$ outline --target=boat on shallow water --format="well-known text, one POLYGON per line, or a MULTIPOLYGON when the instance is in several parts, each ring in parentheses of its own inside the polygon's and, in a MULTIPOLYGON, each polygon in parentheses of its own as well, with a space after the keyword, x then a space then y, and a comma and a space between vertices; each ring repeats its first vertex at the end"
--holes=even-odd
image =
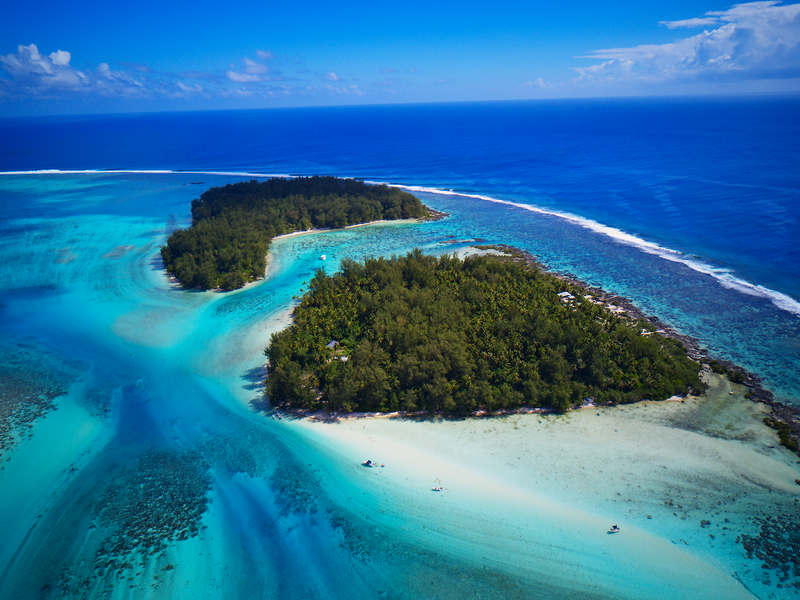
POLYGON ((620 531, 619 527, 617 525, 613 525, 608 531, 609 534, 616 533, 620 531))
POLYGON ((374 464, 371 460, 367 460, 363 462, 362 461, 361 465, 367 467, 371 467, 375 466, 375 462, 374 464))
POLYGON ((432 491, 436 491, 438 492, 443 490, 443 488, 438 486, 437 486, 432 488, 432 491))

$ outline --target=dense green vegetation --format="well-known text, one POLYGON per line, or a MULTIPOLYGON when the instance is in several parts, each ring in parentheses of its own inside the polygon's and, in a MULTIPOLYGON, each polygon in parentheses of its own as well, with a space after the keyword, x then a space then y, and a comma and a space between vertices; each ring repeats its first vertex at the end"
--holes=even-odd
POLYGON ((403 258, 373 258, 362 262, 344 261, 340 272, 330 277, 318 269, 295 312, 292 326, 274 335, 265 353, 268 358, 266 390, 274 405, 292 408, 356 411, 439 411, 468 414, 476 411, 548 406, 563 410, 589 396, 601 402, 631 402, 643 399, 660 399, 704 388, 698 376, 699 365, 689 359, 681 342, 656 335, 640 335, 642 323, 631 324, 582 297, 579 289, 527 265, 491 256, 474 256, 462 261, 454 257, 429 257, 416 250, 403 258), (575 299, 561 299, 558 293, 569 290, 575 299))
POLYGON ((264 276, 270 240, 277 235, 316 228, 342 228, 350 225, 384 219, 401 219, 427 216, 427 210, 415 196, 392 187, 368 185, 359 180, 315 176, 292 179, 274 178, 260 182, 253 180, 209 189, 191 203, 192 225, 190 229, 179 229, 172 233, 161 252, 165 268, 186 287, 236 289, 253 279, 264 276))
POLYGON ((800 454, 800 448, 798 445, 798 441, 792 435, 791 425, 770 417, 764 417, 763 422, 768 426, 777 431, 780 443, 793 452, 800 454))

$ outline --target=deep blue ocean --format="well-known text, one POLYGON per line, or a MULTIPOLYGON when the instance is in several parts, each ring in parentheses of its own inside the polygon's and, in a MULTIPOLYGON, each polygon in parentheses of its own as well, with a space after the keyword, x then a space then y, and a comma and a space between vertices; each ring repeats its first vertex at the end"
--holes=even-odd
MULTIPOLYGON (((0 120, 0 168, 1 172, 55 170, 188 171, 280 175, 328 174, 487 198, 486 203, 464 198, 457 204, 480 221, 464 227, 477 236, 527 247, 552 269, 564 271, 628 297, 685 332, 698 337, 704 346, 759 373, 781 398, 800 397, 798 318, 800 314, 800 99, 795 96, 584 100, 440 104, 39 118, 0 120), (543 233, 544 214, 561 215, 580 224, 548 237, 543 233)), ((455 199, 425 195, 433 206, 455 199)), ((174 211, 185 221, 189 212, 174 211)))
MULTIPOLYGON (((778 400, 800 406, 800 96, 773 96, 531 101, 0 119, 0 381, 6 405, 0 503, 0 580, 12 581, 0 597, 209 597, 209 584, 231 597, 300 598, 412 598, 420 582, 392 586, 410 570, 438 564, 453 590, 482 590, 483 597, 622 597, 621 586, 594 582, 587 570, 576 588, 561 581, 511 584, 510 573, 476 574, 469 549, 418 554, 414 539, 400 539, 393 525, 348 514, 348 497, 367 493, 341 475, 349 466, 328 477, 302 437, 258 412, 263 348, 272 332, 287 325, 292 304, 325 253, 329 271, 343 258, 406 252, 415 247, 434 253, 463 251, 476 240, 514 245, 529 251, 547 267, 625 297, 699 343, 713 355, 733 361, 758 375, 778 400), (173 229, 190 224, 190 202, 209 187, 255 177, 331 174, 402 186, 450 217, 432 224, 396 224, 293 239, 277 246, 268 281, 229 295, 174 290, 164 276, 158 250, 173 229), (209 575, 192 589, 173 560, 209 575), (160 563, 135 562, 157 545, 156 538, 169 547, 160 563), (161 489, 152 502, 124 489, 146 489, 161 489), (143 530, 132 515, 138 510, 154 515, 143 530), (174 505, 166 497, 190 498, 174 505)), ((741 577, 778 598, 786 593, 754 570, 741 577)), ((645 583, 630 598, 686 597, 645 583)), ((462 597, 440 591, 428 597, 462 597)))

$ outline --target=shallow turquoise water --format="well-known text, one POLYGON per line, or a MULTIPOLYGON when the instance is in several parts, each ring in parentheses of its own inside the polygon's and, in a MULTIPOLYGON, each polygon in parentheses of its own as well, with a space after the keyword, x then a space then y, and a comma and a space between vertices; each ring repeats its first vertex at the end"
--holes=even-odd
MULTIPOLYGON (((555 486, 540 493, 563 502, 542 505, 552 524, 518 524, 532 492, 524 476, 494 474, 513 497, 487 499, 471 490, 450 505, 418 496, 385 474, 386 484, 371 485, 353 457, 312 432, 265 415, 259 388, 268 335, 286 325, 295 298, 318 267, 333 271, 341 259, 406 252, 416 246, 433 253, 460 251, 476 239, 522 246, 551 266, 636 299, 642 306, 759 372, 788 399, 798 387, 798 318, 763 299, 722 288, 716 279, 553 217, 462 196, 422 193, 423 200, 453 216, 435 223, 393 223, 276 240, 267 280, 230 294, 187 292, 173 288, 162 272, 157 250, 173 227, 187 224, 189 202, 207 187, 231 181, 231 177, 179 174, 3 175, 0 190, 4 215, 0 237, 0 327, 4 402, 26 407, 5 437, 0 476, 0 573, 2 598, 114 597, 401 598, 662 598, 691 597, 720 585, 735 597, 749 597, 731 573, 774 597, 793 597, 773 573, 768 579, 735 541, 697 543, 675 555, 676 574, 643 571, 629 577, 614 576, 611 569, 628 559, 640 567, 657 563, 648 553, 605 556, 605 535, 586 538, 570 521, 604 530, 618 492, 605 488, 559 495, 555 486), (674 582, 686 571, 697 577, 680 588, 674 582)), ((781 514, 796 498, 784 488, 757 493, 738 476, 705 498, 698 492, 690 517, 696 521, 729 494, 745 499, 724 509, 743 533, 757 530, 742 514, 781 514)), ((664 498, 650 498, 655 519, 632 521, 643 537, 630 539, 628 551, 645 548, 647 538, 666 552, 673 552, 664 498)), ((785 480, 792 463, 780 450, 769 450, 770 466, 785 480)), ((698 470, 674 474, 675 494, 689 494, 698 470)), ((632 489, 627 511, 644 501, 632 489)), ((684 430, 671 422, 662 432, 684 430)), ((653 486, 672 486, 656 476, 653 486)), ((681 526, 685 537, 697 528, 681 526)))

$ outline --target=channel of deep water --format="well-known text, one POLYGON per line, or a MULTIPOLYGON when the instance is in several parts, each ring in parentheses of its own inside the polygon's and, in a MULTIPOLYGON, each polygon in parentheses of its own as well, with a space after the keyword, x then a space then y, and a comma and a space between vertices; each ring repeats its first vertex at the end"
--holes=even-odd
POLYGON ((292 305, 318 267, 333 273, 343 258, 398 254, 417 248, 430 253, 465 253, 474 243, 506 243, 530 251, 549 267, 626 296, 720 354, 758 373, 781 399, 798 398, 798 319, 769 300, 721 286, 718 279, 559 217, 463 196, 420 192, 423 201, 451 216, 435 223, 396 222, 280 239, 273 244, 267 279, 232 293, 185 291, 169 283, 157 252, 173 227, 188 225, 188 205, 204 188, 236 180, 226 176, 182 174, 85 173, 2 176, 0 184, 4 216, 0 233, 0 350, 5 420, 0 475, 0 598, 188 598, 230 596, 264 598, 794 598, 800 578, 791 545, 798 540, 799 462, 761 422, 765 408, 744 398, 745 389, 709 375, 710 393, 701 399, 577 411, 563 416, 525 415, 469 420, 346 420, 331 424, 275 417, 265 407, 260 387, 269 335, 289 324, 292 305), (620 524, 620 534, 606 533, 612 523, 620 524), (365 458, 386 466, 364 468, 365 458), (767 568, 759 553, 773 556, 767 568))

